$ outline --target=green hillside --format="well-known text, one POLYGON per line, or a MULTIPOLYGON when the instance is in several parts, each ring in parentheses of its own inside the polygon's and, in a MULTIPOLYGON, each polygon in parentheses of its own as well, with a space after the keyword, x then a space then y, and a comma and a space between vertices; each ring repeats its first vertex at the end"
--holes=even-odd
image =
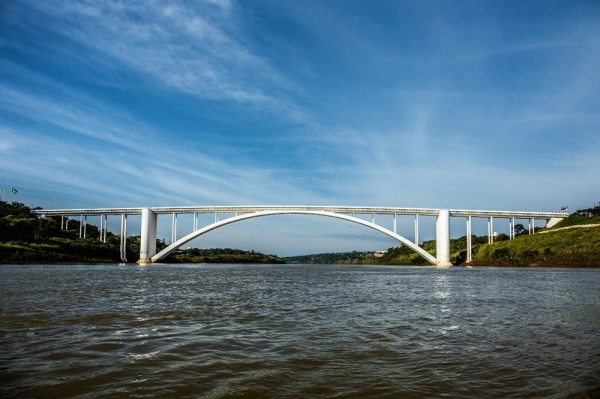
POLYGON ((514 240, 498 242, 490 245, 486 244, 479 247, 475 255, 472 265, 503 266, 553 266, 576 267, 600 267, 600 227, 589 227, 585 228, 574 228, 562 230, 549 230, 544 234, 540 233, 532 235, 518 237, 514 240))
MULTIPOLYGON (((120 262, 120 236, 107 232, 106 243, 99 241, 100 233, 96 226, 88 224, 86 228, 86 238, 79 238, 79 230, 80 224, 78 220, 69 220, 68 229, 60 229, 61 221, 59 217, 42 218, 31 212, 30 208, 20 203, 0 201, 0 263, 85 263, 120 262)), ((163 262, 179 263, 286 263, 280 258, 255 252, 229 249, 207 249, 201 250, 194 248, 177 252, 163 262)), ((139 259, 140 247, 140 236, 127 236, 127 260, 134 263, 139 259)), ((157 240, 157 250, 159 251, 166 247, 164 240, 157 240)))
MULTIPOLYGON (((515 226, 517 237, 511 241, 506 234, 498 234, 493 244, 488 244, 487 236, 472 236, 472 248, 474 260, 470 265, 489 266, 551 266, 574 267, 600 267, 600 227, 592 227, 591 225, 600 224, 600 207, 578 210, 551 228, 536 228, 536 233, 531 236, 526 228, 519 224, 515 226)), ((385 255, 375 260, 377 264, 403 265, 425 265, 429 264, 422 257, 406 247, 389 248, 385 255)), ((455 265, 466 264, 466 236, 450 240, 451 262, 455 265)), ((435 256, 436 240, 425 241, 421 246, 425 250, 435 256)))

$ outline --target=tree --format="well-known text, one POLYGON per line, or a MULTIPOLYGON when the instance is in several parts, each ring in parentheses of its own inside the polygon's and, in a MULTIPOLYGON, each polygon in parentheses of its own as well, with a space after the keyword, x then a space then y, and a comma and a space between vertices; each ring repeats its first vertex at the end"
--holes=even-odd
POLYGON ((524 228, 523 224, 517 224, 514 226, 514 230, 515 236, 518 236, 524 234, 526 231, 525 226, 524 228))
POLYGON ((499 233, 495 239, 495 241, 505 241, 509 239, 509 238, 506 234, 502 233, 499 233))

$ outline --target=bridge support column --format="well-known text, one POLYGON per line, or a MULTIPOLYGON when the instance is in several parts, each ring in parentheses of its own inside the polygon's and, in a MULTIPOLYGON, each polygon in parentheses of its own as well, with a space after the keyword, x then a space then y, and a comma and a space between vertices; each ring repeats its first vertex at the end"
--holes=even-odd
POLYGON ((142 264, 152 263, 151 259, 156 253, 156 245, 157 223, 157 215, 149 208, 142 208, 141 227, 140 250, 140 258, 137 263, 142 264))
POLYGON ((419 215, 417 214, 415 214, 415 231, 414 235, 415 245, 419 246, 419 215))
POLYGON ((466 262, 468 263, 472 262, 472 218, 471 216, 467 216, 467 238, 466 236, 467 242, 467 257, 466 262))
POLYGON ((127 250, 127 215, 122 213, 121 218, 121 223, 120 246, 120 253, 121 261, 123 262, 127 262, 126 254, 127 250))
POLYGON ((448 210, 440 210, 440 211, 436 219, 436 254, 437 262, 436 266, 452 266, 450 259, 450 218, 448 210))

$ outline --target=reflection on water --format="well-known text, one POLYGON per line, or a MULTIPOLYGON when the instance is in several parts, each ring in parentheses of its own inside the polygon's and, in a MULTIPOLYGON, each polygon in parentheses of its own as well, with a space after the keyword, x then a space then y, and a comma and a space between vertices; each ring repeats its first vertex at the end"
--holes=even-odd
POLYGON ((64 266, 2 266, 0 344, 0 397, 303 397, 509 397, 596 397, 600 396, 600 270, 460 268, 438 269, 431 267, 170 265, 136 266, 132 265, 64 266))

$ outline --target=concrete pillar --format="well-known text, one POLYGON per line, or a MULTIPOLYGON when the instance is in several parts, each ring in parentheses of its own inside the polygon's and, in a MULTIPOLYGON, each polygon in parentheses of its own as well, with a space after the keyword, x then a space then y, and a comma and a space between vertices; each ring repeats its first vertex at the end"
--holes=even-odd
POLYGON ((414 235, 415 245, 419 246, 419 215, 417 214, 415 214, 415 231, 414 235))
POLYGON ((468 215, 467 220, 467 257, 466 261, 470 263, 471 261, 472 263, 472 217, 468 215))
POLYGON ((127 262, 126 254, 127 244, 127 215, 122 213, 121 218, 121 223, 120 246, 120 257, 122 262, 127 262))
POLYGON ((515 217, 511 218, 510 227, 510 239, 514 239, 516 238, 515 233, 515 217))
POLYGON ((173 213, 172 226, 171 244, 175 242, 177 239, 177 213, 173 213))
POLYGON ((137 263, 143 264, 148 263, 152 263, 151 259, 156 253, 156 244, 157 222, 157 215, 149 208, 142 208, 141 227, 140 252, 140 258, 137 263))
POLYGON ((107 233, 107 214, 103 214, 105 215, 102 215, 103 219, 103 225, 102 242, 106 243, 107 233))
POLYGON ((452 266, 450 259, 450 218, 448 210, 440 210, 440 211, 436 219, 436 257, 438 261, 437 266, 452 266))

